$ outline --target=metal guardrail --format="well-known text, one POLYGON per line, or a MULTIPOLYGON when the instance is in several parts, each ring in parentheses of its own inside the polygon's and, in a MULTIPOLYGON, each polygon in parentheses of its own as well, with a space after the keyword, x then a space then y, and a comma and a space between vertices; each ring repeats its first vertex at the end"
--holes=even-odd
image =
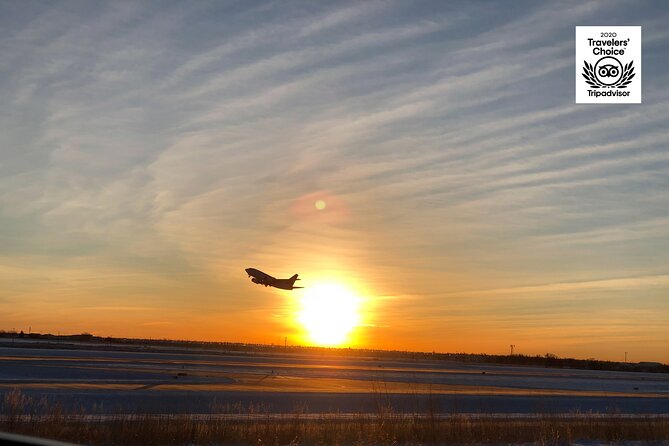
POLYGON ((39 438, 15 434, 0 432, 0 442, 2 445, 13 446, 76 446, 76 445, 53 440, 39 438))
POLYGON ((620 413, 450 413, 397 413, 379 414, 373 413, 292 413, 210 414, 95 414, 73 415, 34 415, 0 416, 0 422, 40 422, 56 420, 60 421, 96 423, 101 423, 113 421, 178 420, 203 421, 292 421, 297 419, 305 421, 345 421, 349 420, 362 421, 375 421, 381 419, 402 421, 403 420, 457 420, 461 419, 476 420, 579 420, 583 419, 612 420, 669 420, 669 413, 630 414, 620 413))

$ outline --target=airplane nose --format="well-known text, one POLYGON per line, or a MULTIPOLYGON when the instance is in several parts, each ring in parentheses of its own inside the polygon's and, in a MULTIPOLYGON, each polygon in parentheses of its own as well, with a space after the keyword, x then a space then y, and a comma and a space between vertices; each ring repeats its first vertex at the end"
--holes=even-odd
POLYGON ((247 274, 250 274, 250 269, 252 268, 246 268, 245 271, 247 274))

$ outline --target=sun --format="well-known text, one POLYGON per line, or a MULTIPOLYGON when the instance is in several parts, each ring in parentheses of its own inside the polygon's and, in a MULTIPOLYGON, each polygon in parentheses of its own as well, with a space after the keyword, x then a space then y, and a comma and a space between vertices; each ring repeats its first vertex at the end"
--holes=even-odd
POLYGON ((305 293, 301 301, 301 307, 298 314, 298 320, 306 330, 311 341, 318 345, 331 346, 340 345, 347 341, 350 334, 360 321, 359 309, 360 305, 360 299, 342 285, 336 284, 321 284, 305 289, 305 293))

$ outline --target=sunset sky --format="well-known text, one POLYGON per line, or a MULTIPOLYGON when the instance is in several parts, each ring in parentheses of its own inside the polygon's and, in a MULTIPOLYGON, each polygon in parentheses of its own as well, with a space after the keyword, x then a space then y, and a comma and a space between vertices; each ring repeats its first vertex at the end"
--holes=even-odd
POLYGON ((274 343, 317 344, 302 321, 309 292, 336 287, 324 302, 330 315, 353 298, 355 318, 343 346, 429 351, 507 353, 513 343, 517 353, 622 360, 669 362, 669 8, 666 2, 308 2, 170 2, 0 1, 0 329, 139 337, 274 343), (578 25, 643 25, 643 104, 574 105, 574 27, 578 25), (252 284, 243 270, 253 266, 282 279, 299 272, 304 290, 284 291, 252 284))

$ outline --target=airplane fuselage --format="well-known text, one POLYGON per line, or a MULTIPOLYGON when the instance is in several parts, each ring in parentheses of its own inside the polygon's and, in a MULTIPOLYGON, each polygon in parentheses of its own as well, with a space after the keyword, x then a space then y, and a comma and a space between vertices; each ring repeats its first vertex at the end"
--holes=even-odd
POLYGON ((295 287, 294 284, 296 280, 299 280, 297 273, 288 279, 278 279, 257 269, 253 268, 246 268, 245 270, 248 275, 253 283, 264 285, 265 287, 270 286, 277 288, 286 290, 290 290, 302 287, 295 287))

